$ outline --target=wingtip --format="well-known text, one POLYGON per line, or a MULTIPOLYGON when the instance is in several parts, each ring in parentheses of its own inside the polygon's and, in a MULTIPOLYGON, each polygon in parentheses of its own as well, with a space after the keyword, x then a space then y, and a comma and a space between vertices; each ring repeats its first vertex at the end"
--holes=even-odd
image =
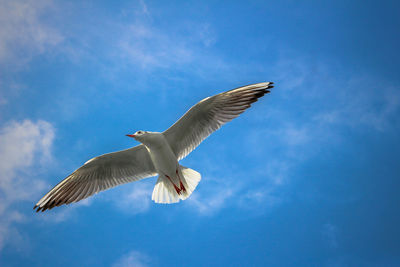
POLYGON ((34 211, 39 212, 41 208, 41 207, 36 204, 33 208, 33 210, 36 210, 34 211))
POLYGON ((274 82, 264 82, 259 84, 263 86, 261 87, 264 87, 264 90, 267 90, 272 88, 274 87, 273 83, 274 85, 274 82))
POLYGON ((41 212, 39 211, 44 212, 47 208, 46 207, 42 207, 37 205, 35 205, 33 209, 37 212, 35 213, 41 212))

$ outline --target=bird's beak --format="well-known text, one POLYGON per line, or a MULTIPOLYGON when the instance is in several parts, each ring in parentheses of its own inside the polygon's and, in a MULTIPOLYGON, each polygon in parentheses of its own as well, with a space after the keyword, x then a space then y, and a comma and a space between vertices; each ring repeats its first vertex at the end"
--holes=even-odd
POLYGON ((135 134, 126 134, 126 136, 133 138, 137 137, 136 136, 135 134))

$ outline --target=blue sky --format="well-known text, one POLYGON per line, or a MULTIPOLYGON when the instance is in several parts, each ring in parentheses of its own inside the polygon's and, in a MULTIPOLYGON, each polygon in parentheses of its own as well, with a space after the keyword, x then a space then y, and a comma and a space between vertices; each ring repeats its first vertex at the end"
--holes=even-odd
POLYGON ((395 1, 231 1, 114 1, 57 2, 56 1, 0 1, 0 266, 381 266, 396 266, 400 265, 399 164, 400 67, 399 4, 395 1), (31 208, 50 188, 91 157, 136 145, 135 141, 123 135, 138 130, 163 131, 179 118, 185 111, 202 98, 243 85, 264 81, 275 81, 273 92, 254 104, 252 108, 211 136, 181 163, 202 173, 202 180, 190 199, 175 205, 156 205, 150 201, 155 177, 103 192, 85 201, 38 214, 31 208))

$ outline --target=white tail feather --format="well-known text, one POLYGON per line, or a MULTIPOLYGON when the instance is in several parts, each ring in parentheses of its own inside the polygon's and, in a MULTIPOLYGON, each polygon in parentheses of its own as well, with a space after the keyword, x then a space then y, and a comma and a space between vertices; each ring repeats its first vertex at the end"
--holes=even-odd
POLYGON ((175 203, 179 202, 179 197, 178 195, 173 188, 168 188, 171 186, 167 186, 171 183, 161 175, 158 178, 152 194, 152 200, 156 202, 157 203, 175 203))
POLYGON ((184 200, 190 196, 197 186, 201 179, 201 174, 196 171, 192 169, 182 166, 181 167, 181 171, 184 178, 183 181, 182 181, 186 189, 186 194, 180 196, 181 199, 184 200))
POLYGON ((180 199, 184 200, 190 196, 197 186, 201 179, 200 173, 189 168, 183 167, 185 166, 180 166, 182 175, 181 180, 185 190, 182 190, 182 193, 180 194, 177 192, 170 180, 169 180, 163 175, 159 176, 153 191, 152 196, 152 200, 158 203, 176 203, 180 201, 180 199))

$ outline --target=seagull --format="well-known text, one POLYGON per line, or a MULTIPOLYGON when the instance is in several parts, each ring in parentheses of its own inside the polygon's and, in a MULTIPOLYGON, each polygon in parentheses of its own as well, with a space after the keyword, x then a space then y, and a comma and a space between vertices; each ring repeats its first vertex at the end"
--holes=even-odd
POLYGON ((34 208, 37 212, 46 210, 62 205, 80 201, 97 193, 119 185, 139 180, 159 174, 152 195, 152 200, 157 203, 176 203, 189 197, 197 186, 201 179, 201 175, 196 171, 178 164, 180 160, 184 158, 190 153, 205 139, 224 124, 237 117, 261 97, 270 92, 273 82, 262 82, 241 87, 203 99, 191 108, 174 124, 164 132, 137 131, 133 134, 126 135, 142 143, 140 145, 124 150, 101 155, 91 159, 59 183, 37 202, 34 208))

